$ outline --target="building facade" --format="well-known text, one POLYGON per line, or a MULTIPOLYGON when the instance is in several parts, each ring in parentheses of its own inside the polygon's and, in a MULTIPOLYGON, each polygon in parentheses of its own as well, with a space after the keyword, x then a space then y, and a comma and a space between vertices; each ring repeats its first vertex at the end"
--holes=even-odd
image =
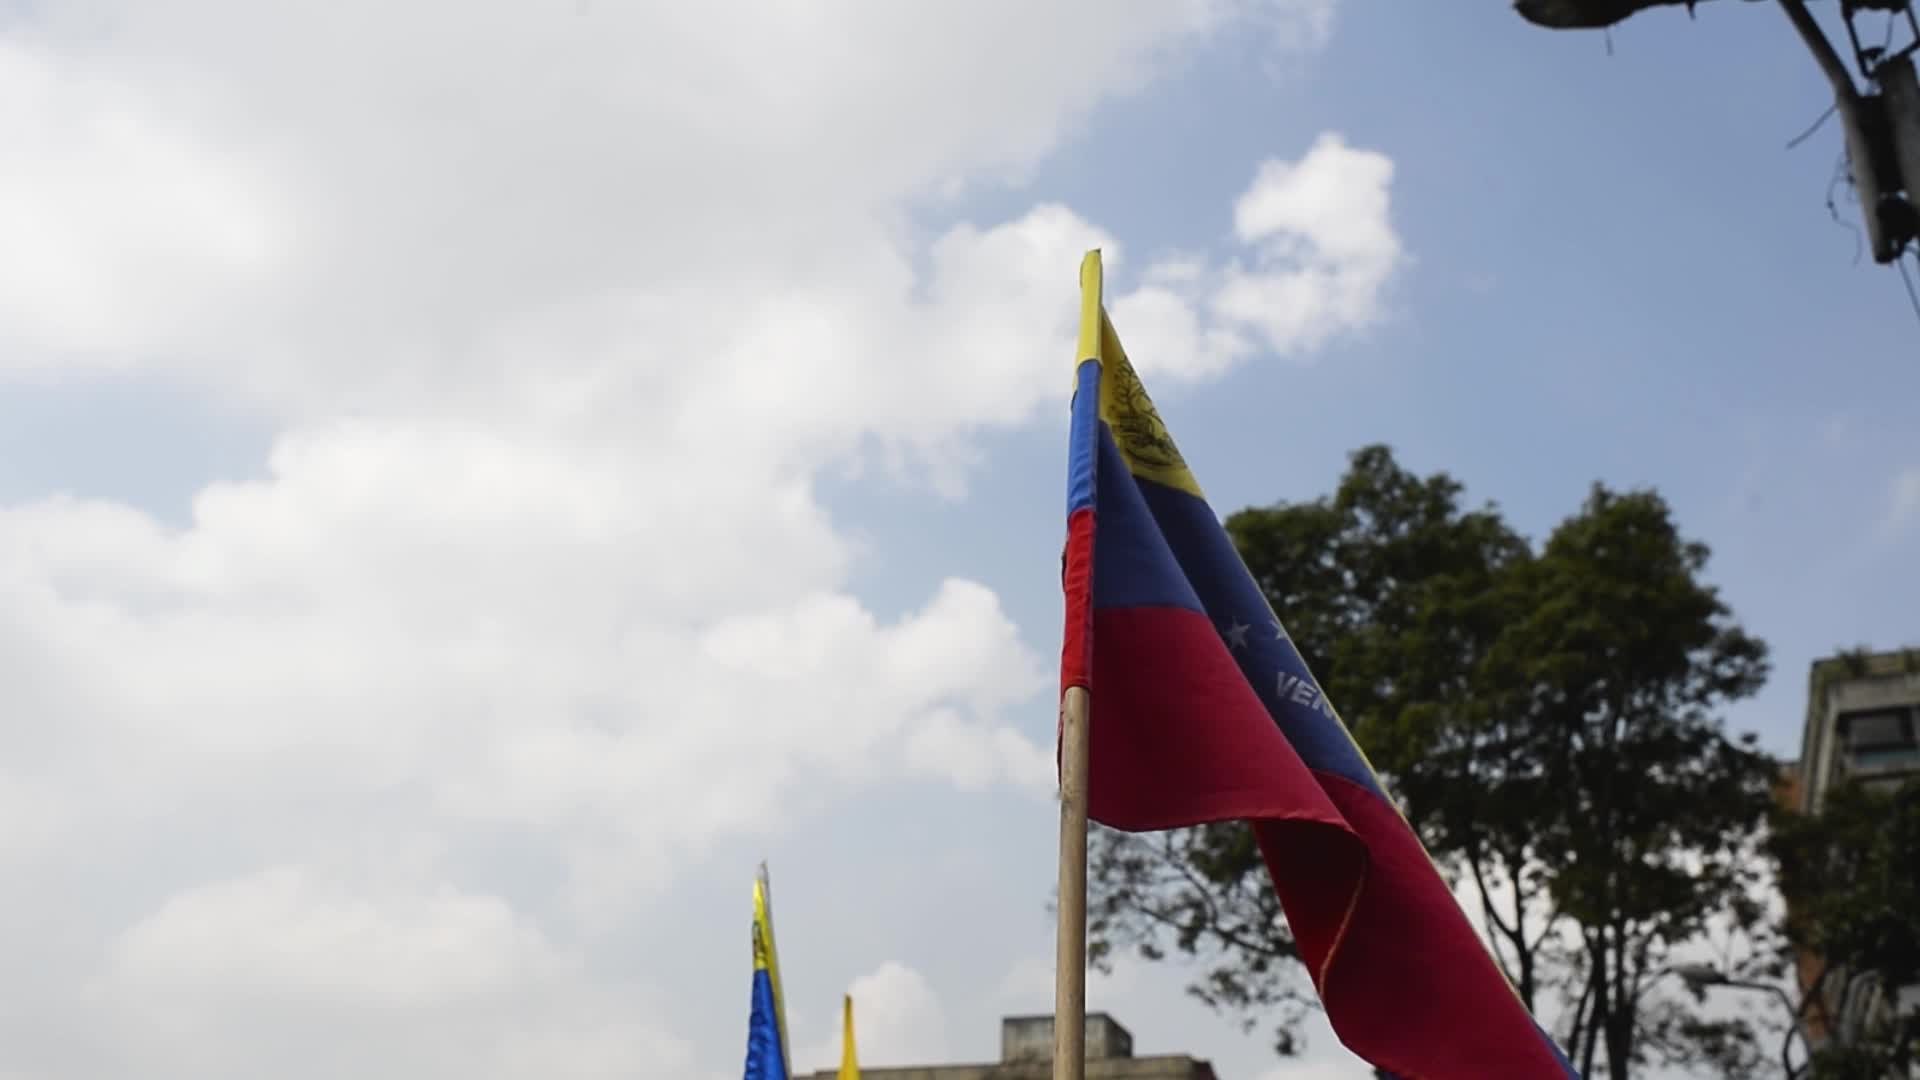
POLYGON ((1891 787, 1920 776, 1920 649, 1877 653, 1853 653, 1816 661, 1811 668, 1808 706, 1799 765, 1798 792, 1801 812, 1818 813, 1827 792, 1837 785, 1854 782, 1891 787))
MULTIPOLYGON (((861 1080, 1048 1080, 1052 1076, 1053 1016, 1004 1017, 1001 1026, 1001 1052, 997 1062, 911 1065, 861 1065, 861 1080)), ((1186 1055, 1133 1056, 1132 1035, 1107 1014, 1095 1012, 1086 1016, 1086 1080, 1219 1080, 1209 1062, 1186 1055)), ((838 1070, 829 1069, 813 1073, 804 1080, 833 1080, 838 1070)))
MULTIPOLYGON (((1808 704, 1799 762, 1783 793, 1801 813, 1819 814, 1829 792, 1849 783, 1889 789, 1920 778, 1920 649, 1878 653, 1856 652, 1815 661, 1810 672, 1808 704)), ((1920 996, 1920 987, 1883 988, 1870 978, 1852 978, 1843 972, 1830 979, 1820 1007, 1810 1011, 1804 1031, 1816 1046, 1832 1038, 1845 1039, 1891 1011, 1913 1008, 1920 996)), ((1803 989, 1819 968, 1818 957, 1798 958, 1803 989)))

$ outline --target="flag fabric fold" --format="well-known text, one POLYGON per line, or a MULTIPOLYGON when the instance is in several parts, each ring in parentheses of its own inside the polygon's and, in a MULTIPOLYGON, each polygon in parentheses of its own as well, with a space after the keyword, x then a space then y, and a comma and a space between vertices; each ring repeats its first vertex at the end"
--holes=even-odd
POLYGON ((1130 364, 1104 308, 1099 251, 1082 263, 1082 313, 1070 432, 1062 688, 1085 686, 1090 696, 1089 814, 1093 820, 1124 831, 1151 831, 1238 819, 1251 823, 1291 929, 1335 1032, 1354 1053, 1403 1080, 1559 1079, 1578 1076, 1523 1006, 1301 658, 1201 491, 1130 364))
POLYGON ((764 868, 754 885, 754 912, 752 934, 753 969, 749 1034, 744 1080, 789 1080, 789 1053, 783 1001, 771 914, 769 883, 764 868))

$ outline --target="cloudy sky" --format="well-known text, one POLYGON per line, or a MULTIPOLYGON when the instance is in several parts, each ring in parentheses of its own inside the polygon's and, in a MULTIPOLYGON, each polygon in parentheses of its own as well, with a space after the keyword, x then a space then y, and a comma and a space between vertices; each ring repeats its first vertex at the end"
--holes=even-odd
MULTIPOLYGON (((840 992, 856 992, 867 1063, 991 1058, 1002 1014, 1051 1009, 1052 746, 1065 415, 1079 254, 1103 246, 1116 321, 1219 510, 1330 488, 1351 448, 1386 440, 1415 468, 1450 470, 1539 536, 1595 482, 1658 486, 1716 555, 1711 574, 1780 661, 1771 687, 1732 718, 1792 753, 1809 660, 1842 645, 1912 641, 1920 515, 1920 333, 1895 274, 1865 262, 1825 208, 1838 133, 1782 149, 1826 104, 1814 68, 1771 8, 1724 3, 1640 18, 1606 39, 1533 30, 1500 4, 1347 4, 1329 0, 1188 0, 1151 4, 643 4, 590 0, 241 3, 237 0, 0 0, 0 1078, 727 1078, 744 1057, 751 873, 770 859, 798 1066, 832 1063, 840 992)), ((1323 1027, 1297 1064, 1182 998, 1180 969, 1125 966, 1090 991, 1151 1052, 1195 1052, 1233 1080, 1357 1076, 1323 1027)))

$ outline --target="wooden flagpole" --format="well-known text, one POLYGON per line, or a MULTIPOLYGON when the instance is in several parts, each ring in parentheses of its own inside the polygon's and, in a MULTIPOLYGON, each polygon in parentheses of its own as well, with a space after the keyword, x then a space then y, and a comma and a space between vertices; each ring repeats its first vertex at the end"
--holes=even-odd
MULTIPOLYGON (((1060 703, 1060 780, 1061 824, 1058 856, 1056 986, 1054 1017, 1054 1080, 1084 1080, 1085 1052, 1088 814, 1089 801, 1090 695, 1086 654, 1073 661, 1073 683, 1064 690, 1060 703)), ((1104 342, 1103 271, 1099 249, 1087 252, 1080 268, 1081 309, 1076 366, 1101 361, 1104 342)), ((1068 583, 1068 568, 1063 560, 1063 584, 1068 590, 1068 619, 1090 620, 1089 566, 1081 566, 1077 584, 1068 583)), ((1091 625, 1068 626, 1068 648, 1077 639, 1084 653, 1091 625)), ((1076 411, 1075 438, 1091 438, 1093 431, 1082 431, 1088 413, 1076 411)), ((1092 482, 1089 475, 1070 481, 1070 485, 1092 482)), ((1084 559, 1091 553, 1083 548, 1079 555, 1084 559)))
POLYGON ((1054 1080, 1084 1080, 1085 1026, 1086 928, 1089 736, 1090 696, 1086 687, 1074 686, 1066 689, 1061 702, 1061 817, 1058 869, 1056 992, 1054 1015, 1054 1080))
MULTIPOLYGON (((1090 719, 1090 690, 1084 682, 1091 672, 1080 671, 1073 685, 1066 687, 1060 702, 1060 833, 1058 857, 1056 980, 1053 1080, 1085 1080, 1086 932, 1090 719)), ((1076 365, 1101 360, 1103 341, 1103 272, 1098 248, 1085 255, 1080 268, 1081 312, 1076 365)), ((1091 596, 1069 596, 1069 618, 1090 619, 1091 610, 1073 610, 1090 604, 1091 596)), ((1091 626, 1069 627, 1068 639, 1091 632, 1091 626)), ((1079 437, 1091 437, 1091 432, 1079 432, 1079 437)), ((1063 586, 1068 571, 1063 563, 1063 586)))

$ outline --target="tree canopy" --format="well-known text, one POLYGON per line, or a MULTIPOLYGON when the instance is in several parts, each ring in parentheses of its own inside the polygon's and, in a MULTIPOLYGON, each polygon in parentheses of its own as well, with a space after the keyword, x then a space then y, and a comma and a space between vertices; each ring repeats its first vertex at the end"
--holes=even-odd
MULTIPOLYGON (((1920 780, 1889 791, 1855 783, 1831 789, 1819 814, 1780 813, 1768 845, 1780 864, 1780 887, 1788 906, 1787 937, 1804 958, 1809 981, 1803 1012, 1828 1032, 1838 1031, 1845 1018, 1836 1006, 1869 987, 1910 987, 1920 983, 1920 780)), ((1920 1057, 1920 1002, 1909 1002, 1904 1009, 1897 1004, 1858 1031, 1836 1032, 1845 1037, 1813 1057, 1812 1075, 1823 1080, 1871 1080, 1884 1076, 1907 1076, 1920 1057)))
MULTIPOLYGON (((1764 823, 1776 767, 1745 738, 1729 738, 1718 715, 1723 705, 1756 692, 1768 672, 1764 645, 1741 629, 1704 576, 1708 549, 1683 537, 1659 495, 1596 487, 1541 545, 1527 543, 1493 506, 1465 507, 1460 483, 1443 473, 1420 477, 1402 467, 1385 446, 1359 449, 1334 493, 1311 501, 1240 510, 1225 523, 1250 570, 1412 825, 1486 927, 1497 957, 1527 1004, 1548 1019, 1584 1074, 1623 1077, 1635 1062, 1727 1057, 1728 1026, 1703 1020, 1683 995, 1654 993, 1673 947, 1702 935, 1709 923, 1758 924, 1754 851, 1764 823)), ((1193 991, 1213 1006, 1274 1027, 1279 1052, 1298 1049, 1298 1021, 1315 1004, 1248 828, 1226 825, 1142 836, 1097 831, 1090 865, 1092 957, 1104 964, 1125 947, 1153 959, 1182 952, 1201 964, 1193 991)))

